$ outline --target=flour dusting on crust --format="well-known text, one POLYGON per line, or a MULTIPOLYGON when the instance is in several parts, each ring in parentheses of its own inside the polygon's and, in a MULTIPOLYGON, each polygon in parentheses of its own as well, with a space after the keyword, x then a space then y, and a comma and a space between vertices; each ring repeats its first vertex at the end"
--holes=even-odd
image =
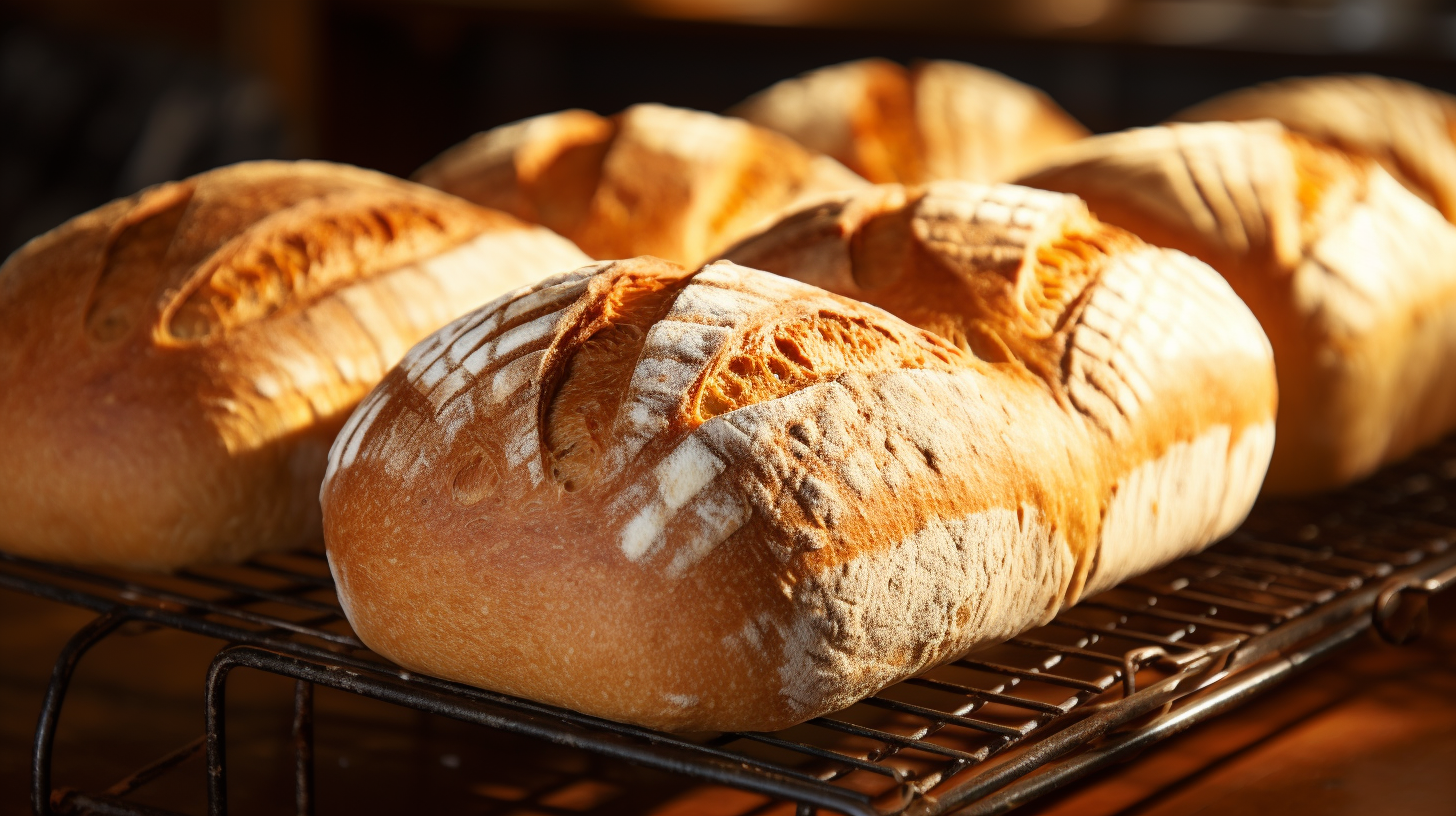
POLYGON ((877 308, 769 273, 719 261, 692 274, 650 259, 616 262, 526 287, 446 329, 395 376, 344 433, 324 503, 343 502, 365 475, 380 512, 409 520, 388 544, 454 565, 426 599, 359 543, 355 570, 374 570, 370 591, 410 598, 415 621, 451 604, 494 609, 464 636, 449 627, 402 641, 354 604, 362 637, 405 665, 606 716, 672 728, 774 728, 834 709, 916 672, 1021 632, 1135 568, 1196 549, 1238 522, 1252 501, 1272 442, 1272 374, 1268 344, 1224 283, 1185 256, 1130 243, 1056 245, 1054 252, 1086 251, 1085 263, 1034 269, 1022 260, 1042 250, 1063 219, 1087 219, 1073 198, 1023 189, 938 185, 914 238, 1005 290, 1042 286, 1005 306, 1042 309, 1025 321, 1055 363, 1047 376, 1015 358, 989 361, 877 308), (1206 406, 1178 390, 1178 367, 1195 370, 1230 403, 1206 406), (544 604, 571 633, 570 646, 515 613, 544 604), (1219 360, 1237 360, 1250 381, 1220 373, 1219 360), (1054 272, 1082 275, 1060 290, 1054 272), (391 464, 406 444, 419 454, 391 464))

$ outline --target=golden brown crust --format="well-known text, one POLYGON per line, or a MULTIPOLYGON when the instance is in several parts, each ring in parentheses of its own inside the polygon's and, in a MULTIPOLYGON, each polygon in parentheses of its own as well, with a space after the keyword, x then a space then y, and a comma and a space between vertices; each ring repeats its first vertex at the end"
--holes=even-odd
POLYGON ((1292 131, 1357 156, 1373 158, 1408 189, 1441 211, 1448 221, 1456 222, 1456 97, 1409 82, 1371 75, 1339 75, 1285 79, 1223 94, 1175 115, 1172 120, 1190 122, 1274 119, 1292 131))
POLYGON ((872 182, 918 181, 924 177, 924 146, 916 122, 915 95, 910 73, 901 65, 882 59, 867 59, 814 70, 800 77, 775 84, 732 108, 727 113, 789 136, 810 149, 829 155, 872 182))
POLYGON ((996 72, 963 63, 948 61, 926 61, 913 65, 918 128, 925 145, 926 181, 947 179, 997 183, 1012 180, 1034 166, 1047 151, 1089 136, 1090 132, 1041 91, 996 72))
POLYGON ((318 536, 316 487, 322 476, 326 448, 348 411, 411 344, 474 303, 584 257, 561 238, 435 191, 364 170, 315 162, 258 162, 229 167, 146 190, 79 217, 28 244, 0 268, 0 456, 0 544, 14 552, 50 559, 165 568, 202 560, 237 559, 259 549, 300 545, 318 536), (519 241, 541 253, 546 265, 520 260, 519 241))
POLYGON ((777 84, 738 104, 730 113, 784 134, 810 148, 825 153, 873 182, 914 184, 935 180, 1006 181, 1023 173, 1047 150, 1087 136, 1089 132, 1041 92, 993 71, 951 61, 919 61, 909 69, 883 59, 868 59, 822 68, 777 84))
POLYGON ((1083 196, 1101 219, 1122 226, 1155 244, 1176 248, 1203 259, 1220 272, 1260 320, 1275 350, 1280 384, 1279 441, 1265 489, 1276 492, 1308 492, 1342 485, 1406 454, 1456 426, 1456 394, 1444 372, 1456 358, 1456 276, 1446 259, 1456 252, 1456 231, 1428 206, 1399 186, 1377 163, 1294 134, 1272 121, 1241 123, 1177 124, 1098 137, 1064 149, 1024 183, 1083 196))
POLYGON ((1043 376, 1012 353, 992 362, 874 306, 724 260, 692 273, 650 257, 599 265, 551 279, 456 322, 420 345, 363 403, 337 438, 322 495, 330 563, 353 627, 371 648, 410 668, 615 719, 677 730, 775 729, 839 707, 905 676, 1045 620, 1085 592, 1200 546, 1235 526, 1251 504, 1272 447, 1273 377, 1270 350, 1252 317, 1215 273, 1193 260, 1097 226, 1075 199, 1022 188, 954 185, 931 194, 899 192, 899 205, 859 195, 859 226, 910 209, 900 249, 884 234, 870 241, 883 258, 914 257, 904 271, 859 269, 877 288, 859 290, 848 260, 857 232, 822 214, 846 203, 844 197, 786 221, 757 239, 768 256, 783 248, 823 281, 842 280, 854 295, 891 302, 929 282, 968 305, 1010 347, 1058 359, 1043 376))
POLYGON ((1275 397, 1269 370, 1242 362, 1261 357, 1262 337, 1240 345, 1220 336, 1219 322, 1247 320, 1247 314, 1222 287, 1209 288, 1206 271, 1192 275, 1132 234, 1094 219, 1083 203, 1069 196, 1049 196, 1025 188, 942 182, 917 188, 887 185, 803 211, 729 250, 730 260, 822 286, 832 292, 876 305, 915 325, 934 332, 981 359, 1005 365, 1038 379, 1056 402, 1097 428, 1092 444, 1103 469, 1123 475, 1218 424, 1229 425, 1235 438, 1270 421, 1275 397), (1159 288, 1142 290, 1130 301, 1121 290, 1129 257, 1166 268, 1159 288), (1183 329, 1209 332, 1203 339, 1140 335, 1139 322, 1152 320, 1165 327, 1194 304, 1205 312, 1183 329), (1203 352, 1179 351, 1176 363, 1154 362, 1145 349, 1161 343, 1201 345, 1203 352), (1129 328, 1109 330, 1103 304, 1123 302, 1110 319, 1129 328))
POLYGON ((644 264, 619 278, 615 287, 597 304, 598 316, 584 321, 583 340, 560 370, 555 392, 548 400, 542 429, 552 476, 568 493, 586 486, 598 475, 604 454, 611 448, 611 427, 626 395, 633 367, 645 343, 647 331, 661 318, 686 280, 685 270, 665 262, 659 265, 644 264))
POLYGON ((648 254, 687 264, 701 263, 782 209, 804 198, 865 185, 863 181, 831 159, 808 151, 776 133, 731 118, 659 105, 636 105, 608 119, 577 109, 541 116, 482 133, 442 154, 415 173, 420 182, 546 226, 573 240, 593 258, 610 259, 648 254))
POLYGON ((862 315, 851 315, 823 310, 773 324, 740 336, 706 375, 694 399, 693 419, 699 423, 747 406, 787 396, 812 385, 832 381, 848 374, 870 375, 881 371, 901 369, 957 371, 965 362, 928 337, 902 332, 862 315))

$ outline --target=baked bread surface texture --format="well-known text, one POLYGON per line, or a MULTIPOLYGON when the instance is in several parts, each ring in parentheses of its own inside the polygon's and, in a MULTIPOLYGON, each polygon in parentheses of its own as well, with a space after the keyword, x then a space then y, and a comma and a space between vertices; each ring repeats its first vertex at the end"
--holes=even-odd
POLYGON ((1268 344, 1248 310, 1212 269, 1182 253, 1151 247, 1128 232, 1097 221, 1078 198, 1009 185, 938 182, 919 187, 884 185, 807 208, 729 250, 728 259, 803 281, 879 307, 956 345, 960 350, 1040 383, 1074 425, 1103 473, 1103 513, 1091 590, 1100 590, 1213 542, 1242 521, 1267 465, 1276 398, 1268 344), (1212 499, 1220 484, 1234 485, 1229 504, 1212 499), (1196 472, 1210 480, 1196 487, 1196 472))
POLYGON ((787 135, 806 146, 831 156, 871 181, 913 183, 949 179, 989 182, 1011 180, 1029 169, 1046 150, 1087 136, 1089 132, 1042 92, 991 70, 953 61, 921 61, 908 69, 884 59, 867 59, 822 68, 776 84, 732 108, 729 113, 787 135))
POLYGON ((778 134, 729 117, 653 104, 638 104, 608 119, 580 109, 543 115, 481 133, 443 153, 414 174, 417 181, 547 227, 571 239, 594 259, 614 259, 649 254, 689 265, 700 264, 790 206, 825 193, 866 186, 866 182, 834 160, 812 152, 778 134))
MULTIPOLYGON (((1116 233, 1106 255, 1085 266, 1054 248, 1063 228, 1095 224, 1071 197, 1005 186, 979 198, 950 195, 941 217, 945 287, 987 317, 987 330, 1055 365, 1051 381, 992 340, 964 347, 876 308, 787 278, 721 261, 693 273, 651 257, 604 264, 556 277, 465 317, 418 345, 360 406, 334 444, 322 496, 329 561, 351 624, 369 646, 408 668, 618 720, 674 730, 776 729, 834 710, 907 676, 1043 622, 1089 591, 1199 547, 1236 526, 1253 502, 1272 447, 1274 384, 1271 353, 1254 319, 1217 275, 1193 260, 1116 233)), ((908 274, 885 285, 909 291, 923 282, 908 274)))
POLYGON ((1154 244, 1177 248, 1201 258, 1220 272, 1259 318, 1275 350, 1280 390, 1278 442, 1265 489, 1279 493, 1311 492, 1346 484, 1456 428, 1456 380, 1448 375, 1456 353, 1456 228, 1394 179, 1374 159, 1337 150, 1263 120, 1258 122, 1177 124, 1100 136, 1063 149, 1025 184, 1080 195, 1101 219, 1128 229, 1154 244))
POLYGON ((164 570, 200 561, 235 560, 261 549, 293 547, 317 540, 321 529, 317 498, 329 444, 351 408, 418 339, 501 292, 588 260, 564 238, 430 189, 369 171, 318 162, 256 162, 229 167, 151 188, 78 217, 20 248, 0 269, 0 547, 29 557, 164 570))
POLYGON ((1438 209, 1448 221, 1456 222, 1456 97, 1409 82, 1372 75, 1339 75, 1283 79, 1224 94, 1175 115, 1173 120, 1189 122, 1275 119, 1292 131, 1355 155, 1373 158, 1404 186, 1438 209))

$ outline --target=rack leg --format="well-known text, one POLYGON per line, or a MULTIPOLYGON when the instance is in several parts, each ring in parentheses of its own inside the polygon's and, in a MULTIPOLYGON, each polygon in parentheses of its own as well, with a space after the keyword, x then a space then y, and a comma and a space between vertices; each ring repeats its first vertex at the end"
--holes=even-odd
MULTIPOLYGON (((205 690, 205 736, 208 807, 209 816, 225 816, 227 811, 226 746, 226 683, 229 673, 238 664, 232 647, 225 647, 214 659, 208 671, 205 690)), ((314 809, 314 774, 313 683, 296 679, 294 692, 291 737, 295 761, 295 808, 298 816, 312 816, 314 809)))
POLYGON ((205 740, 208 810, 209 816, 225 816, 227 808, 226 773, 225 693, 227 676, 235 664, 230 658, 229 648, 225 647, 214 659, 207 673, 204 698, 205 740))
POLYGON ((314 810, 314 711, 313 707, 314 687, 312 683, 304 680, 296 680, 294 690, 292 736, 295 758, 295 805, 297 816, 313 816, 314 810))
POLYGON ((51 776, 51 764, 55 734, 61 706, 71 679, 80 660, 91 647, 114 631, 129 619, 125 611, 115 610, 95 618, 73 636, 62 650, 54 666, 36 729, 32 760, 32 808, 35 816, 50 816, 51 776))

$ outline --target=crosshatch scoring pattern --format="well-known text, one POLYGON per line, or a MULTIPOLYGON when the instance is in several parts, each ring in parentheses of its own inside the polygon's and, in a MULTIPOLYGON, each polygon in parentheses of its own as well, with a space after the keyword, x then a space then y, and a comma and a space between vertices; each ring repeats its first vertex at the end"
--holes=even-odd
POLYGON ((241 665, 298 679, 295 719, 299 812, 312 812, 310 682, 769 795, 764 811, 796 805, 800 813, 935 814, 982 802, 984 813, 1001 811, 1056 785, 1056 762, 1113 744, 1117 729, 1211 693, 1294 649, 1336 645, 1367 627, 1379 588, 1408 573, 1424 579, 1456 562, 1456 439, 1451 439, 1338 494, 1307 500, 1261 502, 1241 529, 1215 547, 1124 583, 1064 612, 1051 623, 890 687, 844 710, 776 733, 663 734, 405 672, 368 651, 353 634, 338 605, 323 553, 311 551, 266 555, 234 567, 200 567, 165 576, 82 570, 0 554, 0 586, 92 609, 102 616, 76 635, 61 658, 43 713, 35 756, 37 813, 50 812, 50 743, 70 672, 89 647, 128 621, 140 620, 230 642, 214 662, 207 689, 209 733, 101 794, 67 794, 63 807, 105 803, 113 813, 136 812, 124 796, 201 751, 208 753, 212 813, 226 810, 225 678, 241 665), (1000 789, 1027 791, 994 797, 1000 789))

